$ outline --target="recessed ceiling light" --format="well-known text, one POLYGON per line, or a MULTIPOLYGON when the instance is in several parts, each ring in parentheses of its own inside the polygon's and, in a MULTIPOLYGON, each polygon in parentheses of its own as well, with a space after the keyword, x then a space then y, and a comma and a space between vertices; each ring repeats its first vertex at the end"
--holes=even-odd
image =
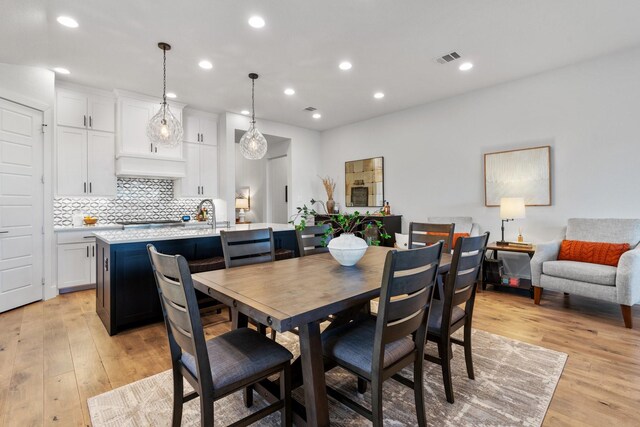
POLYGON ((464 62, 459 66, 459 70, 463 71, 467 71, 473 68, 473 64, 470 62, 464 62))
POLYGON ((291 88, 288 88, 284 90, 284 93, 287 95, 293 95, 295 94, 295 90, 291 88))
POLYGON ((323 116, 319 113, 315 113, 311 116, 315 119, 319 119, 323 116))
POLYGON ((380 99, 384 98, 385 94, 381 92, 377 92, 374 94, 374 98, 379 99, 380 99))
POLYGON ((245 115, 249 115, 250 113, 251 112, 247 110, 243 110, 242 109, 241 114, 245 115))
POLYGON ((167 94, 166 92, 166 96, 169 98, 173 99, 177 98, 177 95, 176 94, 172 92, 168 92, 167 94))
POLYGON ((262 17, 258 16, 253 16, 249 18, 248 22, 251 27, 256 28, 261 28, 265 26, 265 21, 262 17))
POLYGON ((351 63, 347 61, 344 61, 339 64, 339 68, 342 70, 349 70, 352 68, 352 64, 351 63))
POLYGON ((70 71, 68 69, 60 67, 56 67, 52 69, 57 73, 62 74, 70 74, 70 71))
POLYGON ((198 65, 202 68, 208 70, 213 68, 213 67, 212 63, 206 60, 201 60, 198 65))
POLYGON ((72 28, 76 28, 79 26, 78 22, 74 19, 70 17, 66 16, 60 16, 57 18, 57 22, 66 27, 72 28))

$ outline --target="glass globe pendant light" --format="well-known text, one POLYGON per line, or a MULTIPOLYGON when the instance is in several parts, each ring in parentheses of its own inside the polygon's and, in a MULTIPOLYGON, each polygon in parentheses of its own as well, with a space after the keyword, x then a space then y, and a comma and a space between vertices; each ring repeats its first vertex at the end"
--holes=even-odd
POLYGON ((169 147, 175 147, 182 141, 183 133, 183 129, 179 120, 173 115, 167 102, 166 89, 166 51, 172 49, 168 43, 160 42, 157 46, 163 50, 163 101, 159 110, 150 120, 147 127, 147 136, 152 143, 169 147))
POLYGON ((252 115, 250 125, 248 130, 242 137, 240 141, 240 147, 242 155, 246 158, 251 160, 255 160, 263 158, 267 151, 268 145, 264 136, 259 132, 255 126, 255 97, 254 95, 255 81, 259 76, 255 73, 251 73, 247 76, 252 80, 252 115))

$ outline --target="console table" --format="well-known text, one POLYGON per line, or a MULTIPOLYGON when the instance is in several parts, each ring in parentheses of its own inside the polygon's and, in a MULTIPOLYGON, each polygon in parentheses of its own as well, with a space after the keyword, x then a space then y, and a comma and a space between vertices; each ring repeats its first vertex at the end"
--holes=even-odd
MULTIPOLYGON (((380 240, 380 246, 394 247, 395 243, 395 233, 401 233, 401 225, 402 215, 361 215, 361 225, 358 231, 362 231, 365 225, 373 221, 379 221, 383 224, 385 232, 390 235, 390 238, 380 240)), ((332 218, 338 214, 325 215, 315 215, 315 224, 322 223, 332 222, 332 218)))

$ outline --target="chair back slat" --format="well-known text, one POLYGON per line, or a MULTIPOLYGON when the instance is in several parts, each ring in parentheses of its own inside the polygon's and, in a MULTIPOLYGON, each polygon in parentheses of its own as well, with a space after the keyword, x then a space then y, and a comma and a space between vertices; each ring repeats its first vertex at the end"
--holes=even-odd
POLYGON ((168 336, 173 364, 181 364, 181 356, 183 352, 187 352, 195 358, 196 368, 195 378, 204 387, 213 387, 209 360, 197 300, 189 267, 185 258, 180 255, 168 255, 159 253, 153 245, 149 244, 147 248, 156 282, 168 336))
POLYGON ((469 320, 472 315, 475 298, 476 286, 480 276, 482 262, 483 262, 489 237, 489 232, 482 235, 473 237, 462 237, 457 240, 452 258, 450 270, 447 276, 444 287, 444 300, 442 314, 442 328, 441 333, 443 336, 449 333, 451 322, 453 307, 465 304, 465 314, 469 320))
POLYGON ((297 241, 300 256, 304 256, 309 255, 328 252, 328 248, 327 246, 332 237, 332 236, 325 234, 331 228, 330 224, 322 224, 320 225, 307 226, 302 230, 296 230, 297 241))
POLYGON ((423 348, 429 311, 434 292, 443 243, 439 241, 434 245, 422 248, 403 251, 392 250, 387 253, 384 269, 376 328, 376 335, 374 343, 374 363, 380 368, 383 362, 384 346, 389 343, 414 334, 414 338, 417 348, 423 348))
POLYGON ((241 231, 220 231, 222 246, 226 267, 229 268, 252 264, 262 263, 275 261, 275 251, 272 228, 264 229, 241 231))
POLYGON ((452 247, 453 238, 454 234, 455 224, 436 224, 411 222, 409 229, 409 249, 433 245, 440 240, 444 240, 444 245, 443 252, 450 252, 452 247))

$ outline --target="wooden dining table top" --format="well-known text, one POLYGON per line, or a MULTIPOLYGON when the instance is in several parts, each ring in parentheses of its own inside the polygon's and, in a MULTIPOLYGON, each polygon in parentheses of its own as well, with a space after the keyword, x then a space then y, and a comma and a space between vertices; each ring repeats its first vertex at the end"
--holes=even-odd
MULTIPOLYGON (((320 254, 223 270, 218 270, 193 274, 195 288, 226 304, 233 307, 279 332, 284 332, 308 323, 319 320, 379 296, 386 255, 393 248, 372 246, 368 248, 364 256, 354 267, 344 267, 337 263, 329 253, 320 254)), ((451 260, 451 254, 442 254, 440 272, 448 271, 451 260)))

